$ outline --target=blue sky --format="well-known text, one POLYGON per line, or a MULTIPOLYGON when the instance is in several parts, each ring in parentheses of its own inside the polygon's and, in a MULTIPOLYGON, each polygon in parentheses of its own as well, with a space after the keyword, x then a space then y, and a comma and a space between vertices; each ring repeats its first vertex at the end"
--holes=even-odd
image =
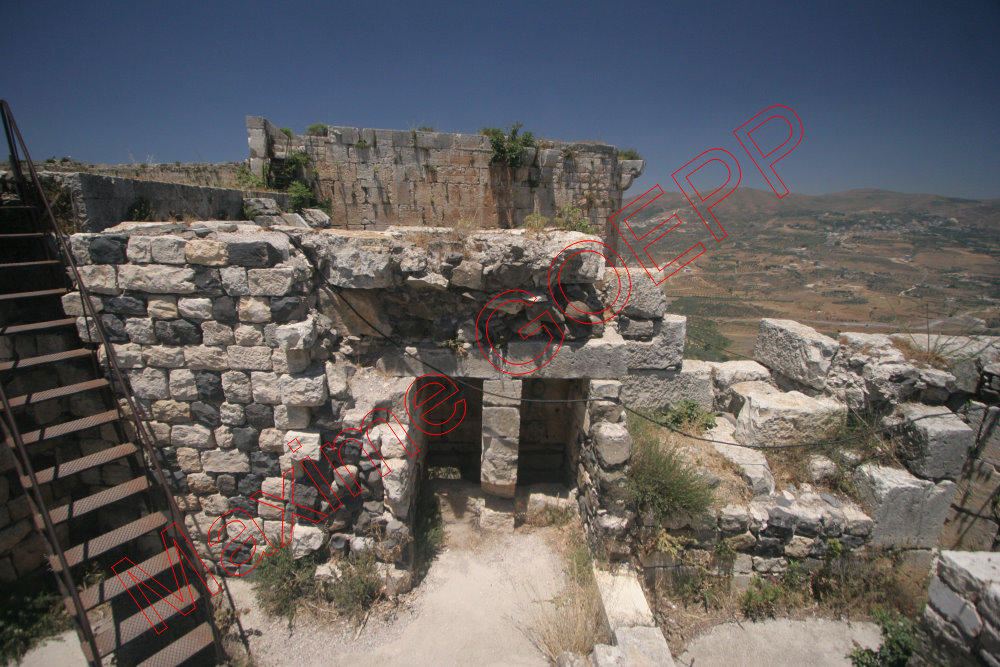
POLYGON ((1000 198, 1000 2, 983 0, 951 2, 712 2, 631 4, 574 2, 439 3, 171 2, 34 2, 5 4, 4 24, 13 39, 4 52, 21 56, 0 72, 0 94, 9 101, 36 160, 55 155, 102 163, 227 161, 247 158, 244 115, 259 115, 298 131, 315 122, 395 129, 427 124, 444 131, 473 132, 518 121, 540 136, 570 140, 597 140, 638 149, 647 160, 646 173, 629 193, 658 184, 675 190, 669 174, 709 147, 726 148, 741 161, 745 186, 768 188, 731 131, 766 106, 783 103, 797 111, 804 125, 804 141, 778 168, 791 191, 812 194, 867 187, 977 198, 1000 198))

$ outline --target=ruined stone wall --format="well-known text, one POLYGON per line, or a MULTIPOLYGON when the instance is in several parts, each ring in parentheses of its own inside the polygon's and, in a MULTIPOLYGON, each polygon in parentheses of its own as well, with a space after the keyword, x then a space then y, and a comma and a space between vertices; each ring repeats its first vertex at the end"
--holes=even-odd
POLYGON ((959 667, 979 667, 985 665, 996 665, 1000 656, 1000 554, 983 552, 941 551, 928 591, 928 602, 923 611, 922 626, 928 636, 919 655, 926 660, 959 667))
POLYGON ((491 145, 487 136, 329 126, 327 136, 285 135, 263 117, 247 117, 251 170, 258 175, 296 150, 310 156, 315 173, 306 176, 314 181, 320 199, 330 199, 333 225, 347 227, 390 225, 470 226, 476 228, 523 227, 525 217, 535 212, 551 219, 560 207, 576 206, 584 210, 595 232, 603 232, 608 217, 621 208, 622 194, 644 169, 644 160, 619 160, 618 149, 610 145, 548 141, 528 150, 520 167, 490 166, 491 145))

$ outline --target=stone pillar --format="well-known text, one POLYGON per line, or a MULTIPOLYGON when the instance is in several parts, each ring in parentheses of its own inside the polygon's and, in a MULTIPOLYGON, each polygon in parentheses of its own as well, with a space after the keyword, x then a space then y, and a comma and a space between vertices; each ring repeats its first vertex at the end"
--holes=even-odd
POLYGON ((487 393, 483 395, 481 485, 485 492, 498 496, 508 498, 514 498, 517 476, 518 451, 520 426, 520 415, 519 400, 521 396, 522 384, 521 380, 505 380, 484 380, 483 387, 485 392, 492 392, 509 398, 505 399, 487 393))

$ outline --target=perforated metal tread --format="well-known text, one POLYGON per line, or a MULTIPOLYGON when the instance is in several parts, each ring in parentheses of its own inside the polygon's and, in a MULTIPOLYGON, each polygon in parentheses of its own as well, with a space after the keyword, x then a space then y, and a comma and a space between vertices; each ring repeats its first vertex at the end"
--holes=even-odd
MULTIPOLYGON (((155 512, 107 533, 66 550, 64 554, 69 567, 73 567, 118 547, 140 536, 155 530, 167 524, 167 517, 161 512, 155 512)), ((61 571, 61 566, 57 557, 49 556, 50 564, 54 570, 61 571)))
MULTIPOLYGON (((146 490, 150 486, 147 478, 142 476, 67 504, 49 510, 49 515, 53 524, 58 524, 100 509, 114 503, 146 490)), ((42 522, 41 517, 36 516, 36 525, 41 526, 42 522)))
POLYGON ((19 334, 74 325, 77 319, 71 317, 47 321, 0 327, 0 335, 10 335, 19 334))
POLYGON ((66 288, 56 288, 52 289, 24 292, 10 293, 0 294, 0 301, 5 301, 40 297, 47 296, 63 295, 69 292, 66 288))
POLYGON ((109 386, 110 383, 104 378, 96 379, 70 385, 62 386, 51 389, 24 395, 14 397, 9 399, 9 404, 12 408, 39 403, 48 400, 72 395, 90 390, 98 389, 109 386))
MULTIPOLYGON (((187 594, 185 586, 184 603, 180 602, 176 597, 169 595, 150 606, 140 609, 133 615, 106 630, 97 633, 96 638, 97 645, 101 655, 106 656, 115 651, 120 647, 135 639, 146 632, 154 632, 152 625, 160 625, 160 621, 166 622, 173 617, 184 612, 190 612, 192 606, 202 597, 193 586, 190 590, 191 596, 187 594)), ((144 599, 140 593, 138 600, 144 599)), ((180 662, 165 663, 175 665, 180 662)))
MULTIPOLYGON (((21 437, 25 445, 32 444, 102 425, 121 419, 117 409, 104 412, 36 430, 23 433, 21 437)), ((7 443, 11 443, 9 437, 7 443)))
MULTIPOLYGON (((124 443, 98 452, 53 466, 36 472, 36 478, 39 484, 44 484, 59 479, 63 479, 79 473, 137 453, 139 451, 137 445, 130 443, 124 443)), ((31 482, 27 476, 21 476, 21 483, 26 488, 30 488, 31 482)))
POLYGON ((189 659, 212 644, 214 640, 212 629, 207 623, 203 623, 171 644, 155 654, 145 661, 140 663, 139 667, 160 667, 177 665, 189 659))
POLYGON ((126 592, 127 588, 121 581, 132 582, 132 577, 141 581, 148 581, 149 577, 156 578, 171 568, 171 565, 179 563, 177 551, 172 547, 140 563, 126 571, 120 572, 121 580, 117 577, 112 577, 86 589, 80 593, 81 601, 85 609, 89 610, 114 598, 126 592))
POLYGON ((91 356, 92 352, 88 349, 84 348, 64 351, 52 354, 0 362, 0 371, 26 368, 39 365, 46 364, 75 359, 91 356))

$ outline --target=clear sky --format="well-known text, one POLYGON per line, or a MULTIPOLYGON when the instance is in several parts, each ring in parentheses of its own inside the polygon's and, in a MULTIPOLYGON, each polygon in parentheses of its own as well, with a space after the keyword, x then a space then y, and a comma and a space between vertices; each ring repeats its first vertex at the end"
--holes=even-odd
POLYGON ((247 158, 244 115, 260 115, 301 132, 312 122, 405 130, 425 123, 443 131, 471 132, 519 121, 538 135, 565 140, 597 140, 638 149, 647 160, 646 173, 629 193, 658 184, 671 190, 670 173, 707 148, 724 147, 741 159, 745 186, 768 188, 731 133, 734 128, 766 106, 783 103, 799 112, 805 138, 779 169, 791 191, 816 194, 866 187, 977 198, 1000 198, 1000 4, 995 0, 856 2, 614 2, 396 3, 214 2, 12 2, 3 2, 5 64, 0 73, 0 95, 9 101, 35 159, 65 156, 102 163, 229 161, 247 158))

